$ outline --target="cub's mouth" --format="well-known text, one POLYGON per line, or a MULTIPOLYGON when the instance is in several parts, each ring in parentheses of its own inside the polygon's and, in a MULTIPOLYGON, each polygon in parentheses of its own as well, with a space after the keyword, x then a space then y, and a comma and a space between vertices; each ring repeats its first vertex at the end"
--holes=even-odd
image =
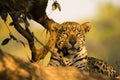
POLYGON ((69 55, 72 54, 70 55, 75 54, 80 51, 80 47, 76 48, 74 47, 68 48, 64 47, 63 49, 62 47, 62 51, 65 57, 65 55, 69 55))
POLYGON ((68 54, 75 54, 80 51, 80 47, 76 48, 74 47, 70 47, 72 48, 68 49, 68 54))
POLYGON ((80 49, 80 47, 76 48, 74 47, 72 47, 67 50, 73 50, 74 51, 75 50, 79 51, 80 49))

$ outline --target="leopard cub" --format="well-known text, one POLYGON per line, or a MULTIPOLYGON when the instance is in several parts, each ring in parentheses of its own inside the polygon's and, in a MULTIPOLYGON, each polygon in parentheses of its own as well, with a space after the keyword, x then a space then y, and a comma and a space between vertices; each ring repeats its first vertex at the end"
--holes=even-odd
POLYGON ((88 57, 87 54, 87 50, 85 44, 85 37, 87 32, 89 32, 90 28, 91 27, 89 22, 84 23, 80 25, 79 23, 73 22, 66 22, 62 24, 61 23, 60 29, 59 27, 56 33, 57 34, 56 38, 55 45, 54 49, 57 49, 53 52, 56 54, 52 54, 51 61, 50 59, 49 65, 54 66, 73 66, 77 68, 79 70, 84 72, 88 72, 92 71, 95 72, 109 76, 113 77, 116 76, 116 71, 112 68, 114 67, 112 67, 103 61, 102 60, 91 57, 88 57))

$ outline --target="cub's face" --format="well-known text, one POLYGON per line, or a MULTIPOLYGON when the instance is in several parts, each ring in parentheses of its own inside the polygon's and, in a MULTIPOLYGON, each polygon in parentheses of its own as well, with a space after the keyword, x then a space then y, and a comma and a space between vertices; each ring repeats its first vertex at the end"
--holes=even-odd
POLYGON ((81 25, 75 22, 66 22, 62 24, 61 23, 61 28, 59 29, 57 33, 56 44, 56 48, 58 48, 58 50, 63 52, 63 53, 67 55, 68 54, 74 54, 81 51, 82 49, 85 45, 85 36, 86 32, 88 32, 90 28, 89 24, 88 26, 89 23, 85 23, 81 25))

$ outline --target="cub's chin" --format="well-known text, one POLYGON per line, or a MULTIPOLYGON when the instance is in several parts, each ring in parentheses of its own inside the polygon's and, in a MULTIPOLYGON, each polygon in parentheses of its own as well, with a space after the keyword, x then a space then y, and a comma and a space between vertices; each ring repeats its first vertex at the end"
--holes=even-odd
POLYGON ((68 50, 68 54, 76 54, 77 52, 77 50, 70 50, 72 49, 68 50))

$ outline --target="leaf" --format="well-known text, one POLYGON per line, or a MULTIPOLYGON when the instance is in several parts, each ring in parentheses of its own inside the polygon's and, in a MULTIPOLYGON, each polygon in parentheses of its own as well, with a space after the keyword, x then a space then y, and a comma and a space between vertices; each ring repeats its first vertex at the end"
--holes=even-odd
POLYGON ((56 10, 57 7, 54 5, 52 5, 52 11, 56 10))
POLYGON ((12 38, 7 38, 3 40, 1 44, 2 45, 6 45, 11 39, 12 38))
POLYGON ((15 24, 12 22, 8 25, 13 26, 15 24))
POLYGON ((52 11, 56 10, 58 8, 59 11, 61 11, 61 7, 59 3, 56 1, 52 4, 52 11))
POLYGON ((58 10, 61 11, 61 7, 59 3, 58 4, 58 10))
POLYGON ((41 65, 46 66, 47 66, 50 60, 51 56, 51 52, 49 51, 43 60, 43 64, 41 65))

